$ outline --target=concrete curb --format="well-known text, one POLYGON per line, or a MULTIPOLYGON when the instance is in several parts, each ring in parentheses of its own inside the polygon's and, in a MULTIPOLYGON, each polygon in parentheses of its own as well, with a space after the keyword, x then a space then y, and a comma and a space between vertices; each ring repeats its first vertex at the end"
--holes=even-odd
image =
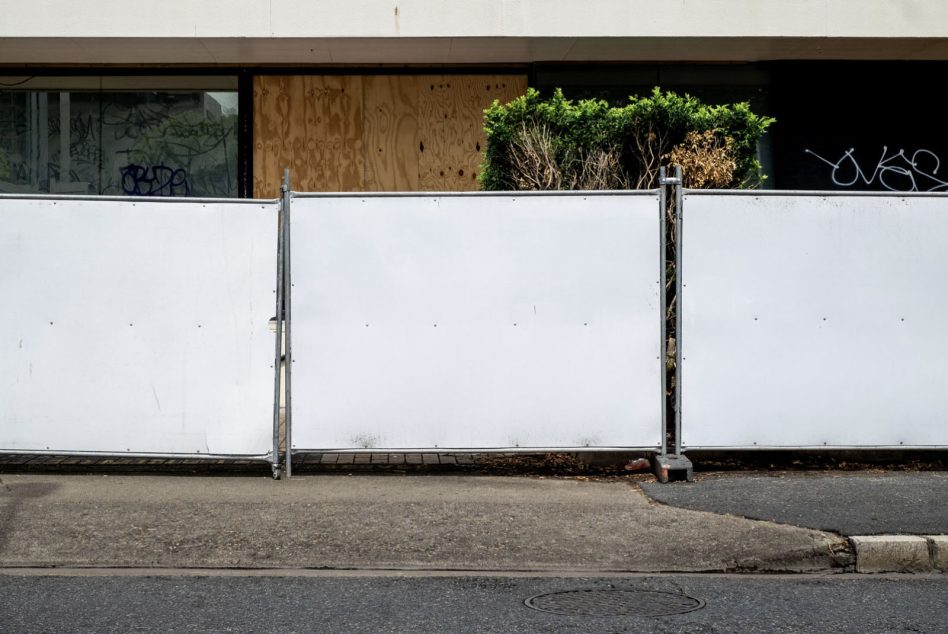
POLYGON ((948 535, 917 536, 913 535, 875 535, 871 536, 850 536, 856 558, 856 573, 907 573, 948 572, 948 535))

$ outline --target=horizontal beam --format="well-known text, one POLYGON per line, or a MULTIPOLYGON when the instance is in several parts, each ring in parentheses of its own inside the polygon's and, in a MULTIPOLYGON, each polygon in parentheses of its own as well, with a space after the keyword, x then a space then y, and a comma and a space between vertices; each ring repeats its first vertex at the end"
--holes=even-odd
POLYGON ((776 60, 948 60, 948 38, 908 37, 853 38, 809 37, 682 37, 678 36, 566 37, 302 37, 0 37, 0 66, 47 65, 355 65, 393 65, 512 64, 539 62, 746 62, 776 60))

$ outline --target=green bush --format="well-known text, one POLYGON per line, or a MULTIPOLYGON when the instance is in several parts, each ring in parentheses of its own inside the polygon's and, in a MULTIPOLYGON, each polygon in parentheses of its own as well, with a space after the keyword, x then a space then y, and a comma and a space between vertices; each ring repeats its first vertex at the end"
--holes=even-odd
POLYGON ((682 96, 655 88, 648 97, 631 97, 627 106, 611 107, 602 100, 570 101, 558 88, 549 99, 543 99, 535 89, 528 89, 527 94, 507 104, 494 103, 485 113, 486 149, 479 179, 483 190, 655 188, 659 165, 667 164, 672 155, 685 156, 687 146, 692 165, 715 160, 726 155, 728 176, 714 185, 731 187, 754 186, 764 179, 756 154, 757 144, 774 119, 753 114, 746 103, 709 106, 688 95, 682 96), (703 145, 694 143, 699 136, 704 139, 703 145), (707 141, 712 134, 718 142, 707 141), (710 149, 702 155, 702 147, 710 149))

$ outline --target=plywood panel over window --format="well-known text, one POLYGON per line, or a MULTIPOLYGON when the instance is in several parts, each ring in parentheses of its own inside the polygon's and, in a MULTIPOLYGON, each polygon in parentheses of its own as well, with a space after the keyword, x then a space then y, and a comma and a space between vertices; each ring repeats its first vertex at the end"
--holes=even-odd
POLYGON ((277 197, 284 167, 290 167, 294 189, 318 191, 355 191, 362 187, 364 155, 362 149, 363 123, 362 81, 360 77, 340 76, 273 76, 256 79, 254 89, 254 192, 256 196, 277 197))
POLYGON ((432 77, 418 77, 419 105, 419 149, 424 148, 419 154, 419 183, 421 191, 463 191, 476 189, 476 179, 486 138, 483 129, 483 110, 496 99, 506 102, 526 92, 526 79, 515 76, 459 76, 443 75, 432 77))
POLYGON ((368 191, 417 191, 419 186, 418 169, 419 162, 418 115, 419 95, 415 78, 403 76, 367 76, 363 78, 364 88, 364 145, 366 154, 364 188, 368 191))
POLYGON ((483 130, 483 110, 496 99, 506 102, 526 92, 527 81, 524 75, 409 75, 315 76, 258 76, 254 83, 254 196, 277 197, 284 167, 291 169, 293 189, 309 191, 474 191, 485 140, 483 130))

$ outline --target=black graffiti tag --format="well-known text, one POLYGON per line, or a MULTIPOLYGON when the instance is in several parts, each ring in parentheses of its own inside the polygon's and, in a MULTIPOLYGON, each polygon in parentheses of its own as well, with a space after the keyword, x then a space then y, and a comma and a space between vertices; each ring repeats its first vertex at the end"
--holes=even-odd
POLYGON ((121 168, 121 184, 123 192, 128 195, 141 196, 163 196, 170 197, 190 195, 190 186, 186 171, 181 168, 173 168, 161 164, 148 166, 130 164, 121 168))

